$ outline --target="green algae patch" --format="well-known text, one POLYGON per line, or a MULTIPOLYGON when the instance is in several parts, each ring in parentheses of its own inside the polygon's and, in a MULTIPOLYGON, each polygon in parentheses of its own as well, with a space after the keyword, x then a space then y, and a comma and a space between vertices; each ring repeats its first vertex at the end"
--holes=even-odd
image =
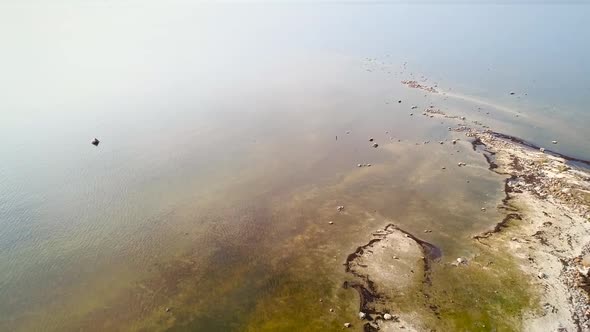
POLYGON ((251 318, 246 326, 245 331, 253 332, 266 331, 340 331, 346 321, 355 324, 358 320, 354 313, 358 311, 358 298, 354 292, 340 287, 335 287, 332 283, 325 280, 316 280, 312 277, 307 280, 303 279, 297 280, 293 279, 284 281, 282 287, 271 295, 267 296, 259 301, 256 308, 252 313, 251 318))
POLYGON ((432 284, 428 289, 431 301, 436 306, 437 324, 442 330, 465 331, 520 331, 523 314, 528 311, 533 310, 537 302, 536 291, 531 287, 528 279, 517 266, 512 256, 493 253, 487 248, 479 245, 480 252, 466 264, 456 266, 449 264, 440 265, 435 268, 432 284))

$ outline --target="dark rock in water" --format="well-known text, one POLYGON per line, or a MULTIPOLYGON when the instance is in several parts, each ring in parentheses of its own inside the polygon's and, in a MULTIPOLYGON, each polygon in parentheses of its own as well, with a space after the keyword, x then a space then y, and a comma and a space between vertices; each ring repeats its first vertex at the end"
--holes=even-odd
POLYGON ((98 146, 100 142, 97 138, 94 138, 92 142, 91 143, 96 146, 98 146))

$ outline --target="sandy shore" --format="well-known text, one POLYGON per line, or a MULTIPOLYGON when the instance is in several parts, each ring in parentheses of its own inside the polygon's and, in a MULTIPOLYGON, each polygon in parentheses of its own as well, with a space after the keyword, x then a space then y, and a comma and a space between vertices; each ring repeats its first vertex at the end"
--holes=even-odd
MULTIPOLYGON (((474 245, 483 246, 497 255, 512 257, 522 277, 528 279, 537 296, 534 301, 539 303, 520 313, 517 326, 512 326, 514 330, 535 331, 590 331, 590 309, 588 293, 590 282, 590 180, 589 163, 550 152, 513 137, 491 131, 479 123, 468 127, 464 118, 448 115, 438 110, 426 109, 424 115, 430 118, 447 118, 464 120, 458 127, 450 129, 457 138, 471 140, 474 150, 481 152, 489 163, 489 170, 505 176, 505 199, 498 205, 498 209, 505 211, 505 217, 487 231, 473 236, 474 245)), ((356 289, 360 296, 360 311, 367 314, 363 327, 365 331, 406 331, 432 329, 432 324, 423 324, 424 317, 418 308, 415 312, 394 312, 395 296, 416 288, 422 297, 429 298, 428 288, 420 286, 430 283, 430 265, 439 264, 435 248, 391 224, 373 234, 372 238, 348 257, 345 267, 353 278, 344 285, 356 289)), ((460 258, 452 264, 457 266, 471 264, 460 258)), ((438 316, 436 305, 425 309, 438 316)), ((509 292, 511 285, 504 285, 509 292)), ((428 306, 428 300, 421 305, 428 306)))
POLYGON ((523 324, 523 330, 534 331, 551 331, 555 330, 580 331, 590 330, 590 309, 586 284, 588 276, 588 268, 583 265, 590 262, 583 259, 590 250, 590 172, 586 169, 569 166, 567 158, 538 149, 517 139, 496 133, 478 131, 471 129, 465 131, 489 158, 493 171, 507 175, 505 190, 507 195, 502 207, 509 212, 505 219, 488 232, 474 236, 476 240, 488 245, 495 250, 508 252, 516 258, 523 272, 532 277, 541 289, 541 312, 528 312, 523 324))

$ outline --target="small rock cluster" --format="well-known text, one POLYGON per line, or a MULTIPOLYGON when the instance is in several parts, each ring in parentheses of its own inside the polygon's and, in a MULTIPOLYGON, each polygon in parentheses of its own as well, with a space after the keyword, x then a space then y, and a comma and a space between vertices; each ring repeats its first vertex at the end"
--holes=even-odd
POLYGON ((451 263, 451 265, 456 266, 467 265, 468 263, 467 259, 462 257, 460 257, 456 259, 455 262, 451 263))

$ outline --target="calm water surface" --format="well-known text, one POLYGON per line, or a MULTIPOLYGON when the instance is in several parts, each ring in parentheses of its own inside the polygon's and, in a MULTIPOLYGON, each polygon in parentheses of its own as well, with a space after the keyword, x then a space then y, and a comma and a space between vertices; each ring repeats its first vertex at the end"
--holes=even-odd
POLYGON ((457 121, 428 119, 419 114, 429 104, 577 158, 590 159, 590 114, 587 107, 590 72, 587 17, 590 7, 585 5, 310 5, 191 5, 185 2, 120 4, 56 2, 52 4, 10 1, 0 4, 0 37, 3 41, 0 88, 0 330, 176 330, 219 331, 336 330, 359 309, 356 294, 342 288, 344 259, 377 229, 392 221, 411 232, 433 229, 423 237, 441 247, 447 259, 468 253, 467 238, 503 217, 494 207, 502 200, 502 178, 488 171, 485 161, 465 140, 456 145, 421 144, 456 138, 446 129, 457 121), (429 94, 400 85, 406 79, 425 79, 447 94, 429 94), (343 314, 335 316, 319 305, 318 297, 343 314), (89 144, 94 136, 102 141, 98 148, 89 144), (470 167, 456 168, 457 161, 467 162, 470 167), (337 205, 345 205, 345 213, 336 213, 337 205), (372 149, 370 137, 381 145, 372 149), (355 167, 370 162, 373 167, 355 167))

